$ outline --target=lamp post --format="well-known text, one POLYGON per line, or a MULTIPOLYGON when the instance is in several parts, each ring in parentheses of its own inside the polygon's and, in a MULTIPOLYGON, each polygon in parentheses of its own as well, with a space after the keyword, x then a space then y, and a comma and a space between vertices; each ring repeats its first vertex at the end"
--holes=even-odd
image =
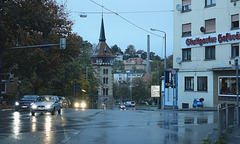
POLYGON ((164 33, 164 37, 163 35, 164 41, 164 69, 166 69, 166 32, 161 30, 151 28, 150 30, 154 31, 158 31, 164 33))
MULTIPOLYGON (((163 39, 164 37, 164 69, 166 69, 166 32, 161 30, 150 28, 151 31, 158 31, 164 33, 163 39)), ((162 109, 164 109, 164 106, 163 99, 161 96, 162 109)), ((159 104, 159 96, 157 99, 157 100, 159 104)), ((161 94, 161 91, 160 92, 161 94)))

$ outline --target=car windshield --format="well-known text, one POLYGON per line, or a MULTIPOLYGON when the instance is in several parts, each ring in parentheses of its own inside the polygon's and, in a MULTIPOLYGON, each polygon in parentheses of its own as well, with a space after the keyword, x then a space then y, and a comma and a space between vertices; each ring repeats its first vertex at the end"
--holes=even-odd
POLYGON ((36 100, 38 97, 39 96, 25 96, 20 100, 36 100))
POLYGON ((43 97, 39 97, 37 100, 37 102, 53 102, 54 101, 54 97, 49 96, 45 96, 43 97))

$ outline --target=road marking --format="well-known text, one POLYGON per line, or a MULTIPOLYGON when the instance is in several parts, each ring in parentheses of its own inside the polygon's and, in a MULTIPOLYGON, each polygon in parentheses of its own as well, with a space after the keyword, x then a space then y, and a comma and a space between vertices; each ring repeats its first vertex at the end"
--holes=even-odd
POLYGON ((61 143, 65 143, 71 139, 71 137, 67 137, 69 138, 65 138, 65 139, 61 141, 61 143))
POLYGON ((74 134, 70 137, 68 137, 61 141, 61 143, 66 143, 67 142, 73 137, 81 132, 82 131, 74 131, 76 132, 71 132, 74 134))

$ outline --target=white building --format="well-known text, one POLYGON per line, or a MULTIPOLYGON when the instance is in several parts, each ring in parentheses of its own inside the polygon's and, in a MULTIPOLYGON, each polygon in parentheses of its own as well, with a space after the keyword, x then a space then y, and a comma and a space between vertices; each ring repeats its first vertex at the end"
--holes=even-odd
POLYGON ((142 78, 144 74, 145 73, 131 73, 125 72, 127 73, 114 73, 114 82, 123 83, 130 83, 136 78, 142 78))
POLYGON ((174 46, 173 54, 174 58, 173 67, 179 69, 178 76, 178 108, 187 107, 192 108, 193 98, 204 98, 204 107, 216 107, 218 103, 232 103, 236 101, 236 71, 232 69, 231 65, 229 65, 229 61, 234 60, 235 57, 239 55, 240 31, 239 26, 240 0, 174 0, 174 46))

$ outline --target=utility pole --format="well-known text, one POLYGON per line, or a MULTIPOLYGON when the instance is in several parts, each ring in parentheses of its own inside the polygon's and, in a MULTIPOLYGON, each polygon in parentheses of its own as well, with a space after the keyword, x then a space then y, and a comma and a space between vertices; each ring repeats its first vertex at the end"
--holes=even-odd
POLYGON ((237 124, 239 127, 239 104, 238 91, 239 91, 238 88, 238 66, 239 68, 238 63, 238 58, 235 58, 236 74, 236 88, 237 102, 237 124))

